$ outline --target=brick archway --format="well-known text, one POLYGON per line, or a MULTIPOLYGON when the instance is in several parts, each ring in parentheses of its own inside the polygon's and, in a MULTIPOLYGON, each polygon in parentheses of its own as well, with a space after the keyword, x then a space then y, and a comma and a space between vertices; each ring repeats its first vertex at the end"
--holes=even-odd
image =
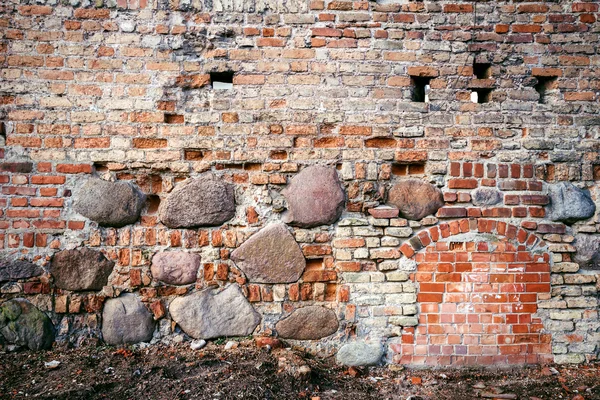
POLYGON ((422 231, 413 239, 401 247, 402 254, 417 261, 417 269, 412 278, 418 285, 419 323, 415 328, 404 328, 400 348, 395 349, 394 361, 403 364, 448 365, 538 364, 552 361, 550 335, 543 333, 542 321, 536 317, 538 294, 550 292, 550 256, 543 241, 521 228, 502 222, 482 219, 476 220, 465 219, 435 226, 422 231))

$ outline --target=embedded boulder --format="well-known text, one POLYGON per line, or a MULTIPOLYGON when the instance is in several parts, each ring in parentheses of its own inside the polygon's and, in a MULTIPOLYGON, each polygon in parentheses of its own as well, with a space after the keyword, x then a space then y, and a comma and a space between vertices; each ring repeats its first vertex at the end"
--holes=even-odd
POLYGON ((276 329, 280 337, 286 339, 309 340, 321 339, 334 333, 338 330, 339 323, 335 312, 330 309, 319 306, 307 306, 294 311, 287 317, 277 322, 276 329))
POLYGON ((288 187, 281 192, 287 201, 288 209, 283 216, 283 221, 304 228, 309 228, 336 222, 339 218, 344 208, 345 196, 335 168, 322 166, 311 166, 304 169, 292 179, 288 187))
POLYGON ((232 218, 235 214, 235 198, 233 185, 225 182, 209 174, 205 174, 197 178, 188 180, 178 185, 162 203, 159 208, 159 217, 162 223, 170 228, 188 228, 202 226, 218 226, 232 218))
POLYGON ((297 281, 304 271, 306 264, 302 251, 292 235, 284 224, 278 223, 266 227, 253 235, 231 254, 231 259, 244 273, 250 282, 263 283, 289 283, 297 281))
POLYGON ((575 237, 574 247, 577 249, 573 259, 582 268, 600 270, 600 237, 595 235, 579 233, 575 237))
POLYGON ((408 179, 399 182, 392 187, 389 193, 388 202, 399 209, 401 215, 405 218, 412 220, 419 220, 429 215, 435 214, 444 204, 442 192, 435 186, 427 182, 416 179, 408 179))
POLYGON ((152 259, 151 272, 154 279, 173 285, 183 285, 192 283, 196 281, 198 271, 201 261, 201 257, 199 254, 176 251, 170 251, 168 252, 161 252, 154 255, 152 259))
POLYGON ((152 339, 154 330, 154 321, 152 315, 140 300, 134 294, 126 293, 117 298, 113 298, 106 300, 102 315, 102 334, 105 342, 111 345, 131 344, 150 341, 152 339))
POLYGON ((113 269, 114 263, 108 260, 101 252, 87 248, 82 249, 64 250, 54 254, 50 266, 50 271, 54 279, 55 285, 59 288, 73 291, 96 290, 101 290, 107 283, 108 278, 113 269))
POLYGON ((146 199, 146 196, 140 191, 138 187, 129 182, 121 181, 115 182, 111 182, 95 178, 90 178, 76 192, 73 204, 74 210, 85 217, 96 222, 101 226, 120 227, 134 223, 138 220, 146 199))
POLYGON ((595 213, 596 207, 588 192, 581 189, 569 182, 561 182, 549 185, 549 191, 550 203, 547 209, 547 217, 553 221, 558 221, 566 223, 573 223, 580 220, 584 220, 592 217, 595 213))
POLYGON ((44 272, 41 267, 28 261, 18 260, 10 261, 6 259, 0 259, 0 282, 13 281, 35 277, 40 275, 44 272))
POLYGON ((184 297, 175 298, 170 304, 169 311, 173 319, 185 333, 196 339, 208 339, 222 337, 247 336, 253 332, 262 319, 244 296, 239 286, 232 284, 224 289, 214 288, 208 288, 184 297))
POLYGON ((344 345, 338 350, 336 357, 338 363, 348 366, 364 366, 375 365, 379 363, 383 355, 383 347, 380 343, 361 341, 354 341, 356 342, 351 342, 344 345))
POLYGON ((25 346, 32 350, 49 349, 54 341, 55 337, 54 327, 49 317, 28 301, 22 298, 18 298, 4 302, 0 306, 0 334, 6 342, 21 346, 25 346))
POLYGON ((471 193, 473 204, 477 206, 488 206, 497 204, 502 201, 503 197, 501 192, 494 188, 481 187, 471 193))

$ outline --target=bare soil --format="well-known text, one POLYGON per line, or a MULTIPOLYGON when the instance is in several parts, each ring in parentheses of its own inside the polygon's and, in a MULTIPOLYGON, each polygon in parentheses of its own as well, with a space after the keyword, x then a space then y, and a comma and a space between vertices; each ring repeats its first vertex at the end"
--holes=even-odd
POLYGON ((527 367, 511 369, 451 369, 417 370, 398 367, 347 368, 336 365, 334 359, 323 359, 292 349, 271 350, 257 347, 250 341, 242 341, 238 348, 225 350, 223 345, 211 343, 201 350, 192 350, 188 343, 152 346, 147 348, 123 348, 88 346, 75 349, 56 349, 45 352, 24 351, 0 354, 0 399, 38 398, 43 399, 261 399, 413 399, 454 400, 479 398, 540 399, 600 399, 600 365, 527 367), (45 362, 61 361, 55 369, 46 368, 45 362))

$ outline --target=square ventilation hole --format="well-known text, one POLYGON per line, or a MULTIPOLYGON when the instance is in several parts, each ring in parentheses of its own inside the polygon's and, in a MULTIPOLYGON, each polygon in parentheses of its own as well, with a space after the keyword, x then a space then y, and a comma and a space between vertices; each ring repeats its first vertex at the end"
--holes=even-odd
POLYGON ((546 104, 551 95, 551 91, 557 88, 557 76, 535 76, 538 82, 534 87, 537 92, 538 92, 539 96, 538 102, 541 104, 546 104))
POLYGON ((225 71, 223 72, 211 72, 210 77, 213 89, 229 90, 233 88, 233 83, 234 71, 225 71))
POLYGON ((491 64, 489 63, 480 63, 474 62, 473 65, 473 73, 476 77, 478 79, 487 79, 491 77, 491 64))
POLYGON ((430 83, 432 77, 425 77, 411 76, 412 92, 412 100, 415 102, 422 102, 429 103, 430 83))
POLYGON ((471 101, 474 103, 486 103, 490 102, 491 98, 492 89, 474 89, 471 93, 471 101))

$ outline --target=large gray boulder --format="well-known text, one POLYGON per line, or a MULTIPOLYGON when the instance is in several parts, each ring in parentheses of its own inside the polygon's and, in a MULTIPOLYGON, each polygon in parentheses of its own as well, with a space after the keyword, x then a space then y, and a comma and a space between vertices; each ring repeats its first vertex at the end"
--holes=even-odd
POLYGON ((28 261, 18 260, 11 261, 7 259, 0 258, 0 282, 15 281, 21 279, 26 279, 40 275, 44 272, 41 267, 28 261))
POLYGON ((577 249, 573 260, 582 268, 600 270, 600 236, 598 235, 578 233, 575 237, 574 247, 577 249))
POLYGON ((306 267, 306 261, 300 248, 293 236, 284 224, 278 223, 267 226, 253 235, 231 254, 231 258, 244 273, 250 282, 265 283, 290 283, 298 280, 306 267))
POLYGON ((553 221, 558 221, 566 223, 573 223, 580 220, 584 220, 590 218, 594 215, 596 208, 588 192, 581 189, 569 182, 561 182, 549 185, 549 191, 550 203, 547 209, 547 217, 553 221))
POLYGON ((338 330, 339 324, 335 312, 330 309, 319 306, 307 306, 294 311, 287 317, 277 322, 276 329, 280 337, 286 339, 309 340, 319 339, 330 335, 334 333, 338 330))
POLYGON ((55 337, 54 327, 48 316, 22 297, 4 302, 0 306, 0 334, 6 342, 20 346, 25 346, 32 350, 50 349, 55 337))
POLYGON ((168 251, 155 254, 152 259, 151 272, 154 279, 159 280, 168 284, 177 285, 183 285, 192 283, 196 281, 197 273, 201 263, 201 256, 198 254, 179 251, 168 251))
POLYGON ((50 271, 54 279, 55 285, 59 288, 73 291, 100 290, 107 284, 107 280, 113 269, 114 263, 108 260, 100 251, 92 250, 88 248, 64 250, 54 254, 50 266, 50 271))
POLYGON ((228 183, 209 174, 205 174, 195 179, 189 179, 178 185, 161 204, 159 208, 159 218, 164 225, 171 228, 188 228, 202 226, 218 226, 232 218, 235 214, 235 198, 233 185, 228 183))
POLYGON ((146 342, 151 340, 154 332, 154 321, 152 315, 140 300, 134 294, 126 293, 118 297, 109 299, 105 301, 102 317, 102 333, 105 342, 111 345, 133 344, 140 342, 146 342))
POLYGON ((140 191, 138 187, 129 182, 121 181, 115 182, 111 182, 95 178, 89 179, 76 191, 73 204, 74 210, 87 218, 96 222, 101 226, 120 227, 135 223, 138 219, 147 197, 140 191))
POLYGON ((169 307, 169 311, 173 319, 185 333, 196 339, 208 339, 222 337, 246 336, 251 334, 260 322, 261 318, 244 296, 239 286, 232 284, 223 289, 215 288, 208 288, 184 297, 174 298, 169 307))
POLYGON ((335 223, 339 218, 344 208, 345 200, 345 195, 341 185, 335 168, 322 166, 311 166, 304 169, 292 179, 287 188, 281 192, 286 199, 288 207, 282 218, 284 222, 306 228, 335 223))
POLYGON ((368 342, 360 340, 359 340, 345 344, 338 350, 336 358, 338 363, 348 366, 364 366, 375 365, 380 362, 384 352, 383 347, 380 342, 368 342))
POLYGON ((396 183, 390 190, 387 202, 399 209, 402 217, 412 220, 419 220, 429 215, 435 214, 444 204, 442 192, 435 186, 427 182, 416 179, 407 179, 396 183))

